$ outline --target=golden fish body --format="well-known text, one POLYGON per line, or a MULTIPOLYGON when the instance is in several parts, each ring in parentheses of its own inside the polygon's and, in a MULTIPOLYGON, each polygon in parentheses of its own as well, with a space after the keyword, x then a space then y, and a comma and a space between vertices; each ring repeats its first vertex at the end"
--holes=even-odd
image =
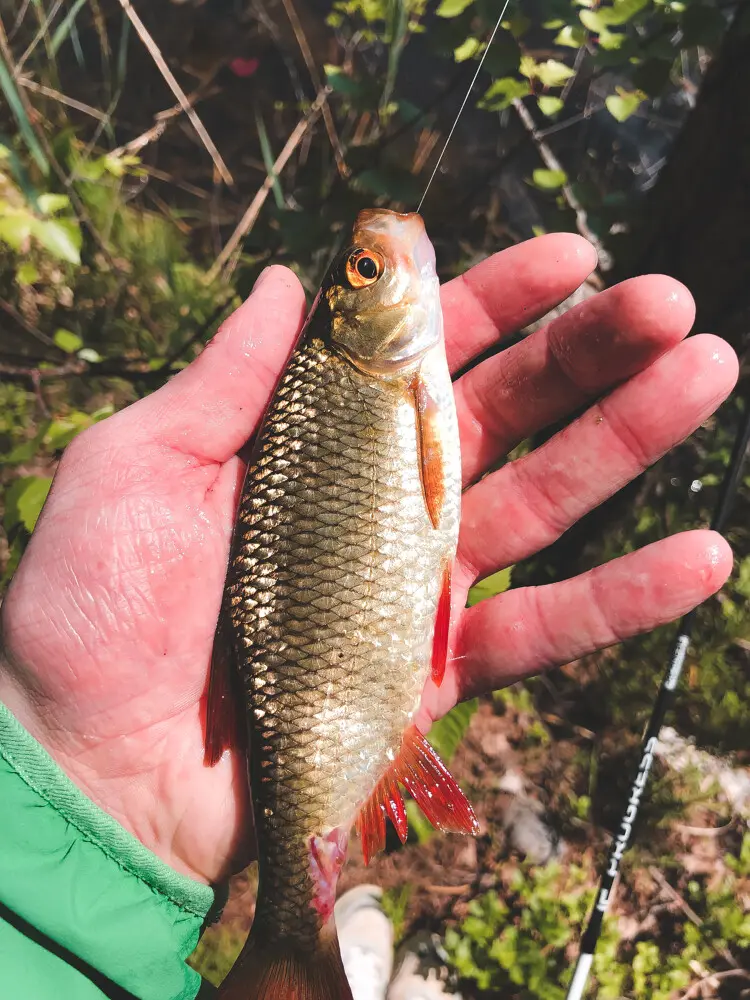
POLYGON ((348 834, 365 802, 398 758, 431 665, 436 614, 446 574, 455 555, 459 524, 461 479, 457 424, 451 381, 445 357, 434 254, 419 216, 372 211, 360 214, 351 247, 333 267, 279 383, 260 432, 242 494, 225 593, 223 630, 241 681, 250 733, 250 775, 259 856, 259 890, 255 919, 248 946, 224 985, 221 997, 324 999, 350 996, 342 970, 332 920, 337 876, 345 857, 348 834))

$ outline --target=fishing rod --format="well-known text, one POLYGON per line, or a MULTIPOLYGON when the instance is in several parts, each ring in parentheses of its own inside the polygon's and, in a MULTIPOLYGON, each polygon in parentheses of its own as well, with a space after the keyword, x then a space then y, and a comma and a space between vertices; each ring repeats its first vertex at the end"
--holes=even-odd
MULTIPOLYGON (((674 699, 674 693, 681 675, 698 608, 686 614, 680 621, 671 653, 642 743, 640 761, 631 785, 626 807, 610 849, 605 869, 600 880, 595 905, 581 939, 579 956, 566 1000, 582 1000, 605 917, 611 903, 613 886, 620 870, 621 859, 630 843, 633 829, 648 780, 661 728, 674 699)), ((750 439, 750 386, 744 390, 744 411, 735 439, 732 454, 724 477, 711 524, 713 531, 722 532, 726 527, 741 479, 750 439)))

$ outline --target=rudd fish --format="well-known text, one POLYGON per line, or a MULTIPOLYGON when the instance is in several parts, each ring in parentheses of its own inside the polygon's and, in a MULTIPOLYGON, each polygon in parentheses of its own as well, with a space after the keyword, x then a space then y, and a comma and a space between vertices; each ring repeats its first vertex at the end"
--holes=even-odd
POLYGON ((408 824, 399 785, 405 786, 434 825, 444 830, 476 832, 476 819, 461 790, 412 721, 429 670, 439 684, 445 668, 450 617, 450 575, 458 537, 461 477, 457 421, 445 351, 434 252, 419 215, 369 209, 359 214, 350 246, 332 266, 270 403, 247 474, 240 504, 213 658, 207 725, 207 760, 215 763, 227 745, 232 701, 228 677, 234 670, 248 722, 250 775, 259 858, 259 885, 255 918, 248 941, 218 995, 226 1000, 351 1000, 332 917, 338 876, 344 863, 350 829, 356 824, 366 859, 384 846, 386 816, 404 841, 408 824))

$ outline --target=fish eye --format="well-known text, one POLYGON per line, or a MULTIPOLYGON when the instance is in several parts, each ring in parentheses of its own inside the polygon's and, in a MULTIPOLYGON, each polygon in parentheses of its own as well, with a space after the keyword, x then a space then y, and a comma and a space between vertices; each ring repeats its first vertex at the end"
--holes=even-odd
POLYGON ((357 248, 349 254, 346 264, 346 277, 351 287, 357 289, 374 284, 382 274, 384 267, 384 258, 376 251, 357 248))

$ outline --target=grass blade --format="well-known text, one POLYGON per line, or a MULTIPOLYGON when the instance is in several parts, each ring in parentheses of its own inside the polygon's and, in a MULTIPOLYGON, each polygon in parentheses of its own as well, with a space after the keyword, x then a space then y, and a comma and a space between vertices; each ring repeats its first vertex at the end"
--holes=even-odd
POLYGON ((272 188, 277 208, 282 209, 285 207, 285 203, 280 183, 278 177, 274 171, 274 159, 267 133, 262 117, 256 108, 255 116, 262 156, 267 175, 272 178, 272 188))
POLYGON ((33 158, 44 175, 48 175, 50 168, 49 163, 37 139, 19 96, 10 68, 3 52, 0 56, 0 87, 18 124, 19 130, 33 158))
POLYGON ((75 0, 75 2, 53 34, 51 42, 51 51, 54 56, 60 47, 74 30, 76 17, 80 9, 87 0, 75 0))

